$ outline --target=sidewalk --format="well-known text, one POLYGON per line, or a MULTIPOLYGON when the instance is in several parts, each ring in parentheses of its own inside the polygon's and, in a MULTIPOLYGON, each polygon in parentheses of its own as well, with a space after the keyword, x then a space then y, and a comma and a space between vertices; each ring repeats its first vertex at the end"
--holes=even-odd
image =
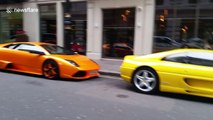
POLYGON ((122 60, 118 60, 108 59, 110 60, 106 59, 104 59, 99 60, 93 60, 96 62, 101 66, 100 71, 99 69, 100 74, 104 75, 108 75, 113 76, 120 77, 120 67, 122 63, 122 60))

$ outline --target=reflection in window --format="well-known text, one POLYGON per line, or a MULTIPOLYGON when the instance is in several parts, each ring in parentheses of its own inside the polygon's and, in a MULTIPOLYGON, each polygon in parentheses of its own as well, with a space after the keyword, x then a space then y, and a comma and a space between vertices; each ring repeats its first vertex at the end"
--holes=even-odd
POLYGON ((19 44, 10 44, 5 46, 3 47, 5 48, 13 49, 19 44))
POLYGON ((57 38, 56 35, 56 28, 57 30, 56 25, 56 5, 54 4, 44 4, 46 5, 41 5, 39 6, 40 16, 40 29, 41 41, 44 42, 56 44, 57 43, 56 38, 57 38))
POLYGON ((66 49, 62 47, 56 45, 50 44, 44 44, 40 46, 42 47, 46 50, 51 54, 60 54, 73 55, 74 53, 74 52, 68 49, 66 49))
POLYGON ((153 39, 154 40, 153 45, 154 49, 153 52, 158 52, 172 49, 179 48, 182 46, 181 44, 174 40, 168 37, 164 36, 154 36, 153 39))
MULTIPOLYGON (((69 49, 80 54, 86 54, 86 44, 87 38, 86 40, 87 28, 87 2, 83 1, 80 2, 71 2, 71 6, 69 10, 71 14, 71 18, 70 20, 72 23, 71 27, 72 26, 70 30, 65 30, 65 38, 64 45, 66 49, 69 49)), ((66 11, 65 8, 66 8, 64 3, 64 11, 66 11)))
POLYGON ((42 52, 44 51, 40 48, 34 45, 28 44, 20 44, 19 46, 15 48, 16 50, 29 51, 37 51, 42 52))
POLYGON ((188 3, 195 4, 197 3, 197 0, 187 0, 190 2, 188 3))
POLYGON ((104 9, 103 12, 103 37, 102 52, 103 57, 121 58, 125 56, 126 55, 132 55, 133 53, 133 48, 134 34, 135 8, 124 8, 120 9, 104 9))
POLYGON ((23 35, 23 13, 19 12, 13 12, 9 14, 5 11, 0 11, 0 43, 2 43, 16 41, 15 36, 19 34, 23 35))
POLYGON ((163 5, 164 1, 165 0, 156 0, 156 4, 159 5, 163 5))
MULTIPOLYGON (((209 1, 201 1, 193 0, 185 1, 173 0, 173 2, 164 3, 167 5, 160 5, 156 4, 155 27, 154 36, 161 36, 168 37, 175 41, 179 42, 182 45, 178 47, 182 47, 195 48, 209 49, 213 49, 213 4, 209 1)), ((163 51, 166 50, 173 49, 177 48, 172 45, 164 48, 163 51)), ((153 52, 155 52, 157 48, 156 49, 154 45, 153 48, 153 52)))
POLYGON ((213 66, 213 53, 201 52, 192 52, 188 53, 189 64, 199 65, 206 66, 213 66))
POLYGON ((170 55, 164 58, 163 60, 172 62, 183 63, 187 63, 187 53, 185 52, 181 53, 179 53, 170 55))

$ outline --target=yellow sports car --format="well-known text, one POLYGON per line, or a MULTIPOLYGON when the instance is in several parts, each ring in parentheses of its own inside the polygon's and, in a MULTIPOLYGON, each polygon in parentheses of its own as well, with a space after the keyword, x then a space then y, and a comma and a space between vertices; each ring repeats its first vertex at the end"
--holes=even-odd
POLYGON ((42 75, 47 78, 52 79, 63 78, 84 79, 95 77, 99 76, 98 70, 100 69, 100 66, 96 63, 90 59, 85 56, 77 54, 76 55, 73 51, 67 50, 62 47, 58 46, 54 44, 35 42, 16 42, 12 43, 0 44, 0 69, 15 71, 28 73, 42 75))
POLYGON ((121 73, 121 77, 126 81, 132 83, 135 88, 139 91, 143 93, 153 94, 157 92, 157 91, 178 93, 195 95, 213 98, 213 50, 189 49, 177 49, 174 50, 163 52, 142 56, 126 56, 120 68, 121 73))

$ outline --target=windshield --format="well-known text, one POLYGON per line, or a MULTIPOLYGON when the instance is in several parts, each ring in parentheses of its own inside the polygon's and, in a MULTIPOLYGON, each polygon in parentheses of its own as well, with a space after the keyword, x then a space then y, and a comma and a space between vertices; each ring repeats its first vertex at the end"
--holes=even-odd
POLYGON ((72 55, 75 53, 72 51, 59 46, 52 44, 44 44, 40 46, 42 47, 46 50, 51 54, 61 54, 72 55))

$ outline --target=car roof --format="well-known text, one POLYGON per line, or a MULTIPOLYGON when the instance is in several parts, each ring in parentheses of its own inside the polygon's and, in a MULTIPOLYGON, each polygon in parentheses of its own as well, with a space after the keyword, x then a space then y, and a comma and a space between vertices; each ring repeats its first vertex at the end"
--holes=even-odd
POLYGON ((212 53, 213 55, 213 51, 212 50, 198 49, 189 49, 186 48, 182 49, 178 49, 170 50, 162 52, 161 52, 150 54, 145 55, 141 56, 141 57, 145 58, 143 57, 148 58, 156 58, 156 57, 160 59, 173 54, 184 52, 205 52, 212 53))
POLYGON ((184 49, 176 49, 163 52, 161 52, 166 54, 169 53, 175 53, 188 52, 206 52, 213 53, 213 51, 212 50, 200 49, 186 48, 182 48, 184 49))
POLYGON ((211 50, 203 49, 199 49, 187 48, 183 48, 185 49, 180 49, 170 50, 173 51, 178 51, 182 52, 180 51, 191 52, 209 52, 213 53, 213 51, 211 50))
POLYGON ((9 42, 11 43, 7 43, 4 45, 8 44, 6 45, 11 44, 28 44, 39 45, 46 44, 50 44, 52 43, 39 42, 9 42))

